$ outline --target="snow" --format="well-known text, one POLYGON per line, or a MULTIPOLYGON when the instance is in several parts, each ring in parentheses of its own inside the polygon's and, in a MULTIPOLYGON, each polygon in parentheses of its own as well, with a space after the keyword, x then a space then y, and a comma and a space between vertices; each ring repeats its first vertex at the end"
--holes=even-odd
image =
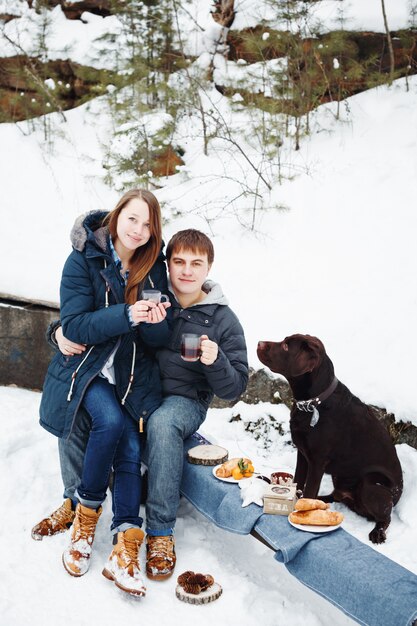
MULTIPOLYGON (((121 51, 120 40, 125 36, 122 22, 115 16, 102 17, 88 12, 82 13, 81 20, 67 20, 60 6, 48 12, 41 10, 37 13, 22 0, 0 0, 0 13, 20 16, 6 23, 4 27, 5 38, 0 37, 0 57, 17 55, 23 51, 28 55, 38 56, 40 41, 47 48, 49 59, 67 59, 97 68, 113 68, 117 54, 121 51), (104 35, 112 35, 106 42, 105 54, 103 41, 97 43, 104 35)), ((345 29, 353 30, 385 32, 380 2, 376 3, 362 0, 322 0, 310 8, 316 27, 322 32, 338 28, 342 17, 345 29)), ((187 54, 198 55, 210 48, 208 41, 218 41, 222 29, 211 18, 212 3, 208 0, 194 0, 190 3, 180 3, 177 7, 177 16, 187 54)), ((256 0, 235 0, 235 18, 232 29, 237 30, 255 26, 263 22, 269 28, 282 28, 287 26, 274 20, 273 0, 260 2, 256 0)), ((385 0, 386 12, 390 31, 405 28, 414 22, 410 16, 411 0, 385 0)))
MULTIPOLYGON (((82 13, 82 20, 67 20, 60 6, 56 6, 53 10, 46 13, 42 10, 37 13, 28 7, 26 2, 21 8, 20 18, 9 21, 4 27, 4 37, 0 37, 0 57, 13 56, 24 52, 30 56, 36 57, 48 50, 48 59, 68 59, 81 64, 99 68, 114 68, 115 56, 117 49, 116 39, 122 37, 122 26, 119 20, 114 16, 102 17, 86 12, 82 13), (99 46, 95 41, 108 34, 114 36, 114 41, 107 40, 107 54, 103 54, 103 43, 99 46)), ((9 3, 9 10, 11 14, 16 14, 16 2, 9 3)), ((5 14, 8 8, 3 1, 0 5, 0 14, 3 5, 5 14)))
MULTIPOLYGON (((351 30, 385 32, 385 30, 380 2, 371 2, 367 0, 323 0, 316 3, 316 6, 311 7, 311 11, 315 18, 322 32, 337 28, 340 23, 341 15, 344 19, 344 28, 351 30)), ((273 0, 269 2, 259 2, 255 0, 237 0, 234 5, 237 14, 232 28, 241 29, 255 26, 261 22, 274 23, 273 0)), ((390 30, 395 30, 406 27, 409 21, 409 10, 410 4, 409 0, 385 0, 385 6, 390 30)))
MULTIPOLYGON (((285 567, 274 560, 272 551, 249 536, 234 535, 217 528, 205 519, 184 499, 181 503, 176 528, 177 566, 173 578, 163 582, 145 580, 148 595, 140 600, 127 597, 100 574, 112 549, 109 529, 111 518, 110 502, 106 501, 97 527, 90 570, 83 578, 73 579, 62 567, 61 556, 67 545, 67 535, 59 535, 34 542, 30 535, 31 527, 60 504, 62 491, 56 439, 40 428, 37 422, 40 394, 19 389, 0 387, 0 416, 2 424, 2 436, 0 444, 0 490, 3 510, 9 521, 0 527, 0 577, 3 583, 0 605, 1 623, 8 626, 59 624, 67 623, 70 614, 77 610, 77 625, 86 626, 93 621, 106 626, 138 619, 147 624, 191 624, 197 619, 201 626, 210 626, 214 622, 248 625, 259 623, 270 626, 280 623, 292 626, 347 626, 352 620, 290 576, 285 567), (220 599, 202 608, 180 603, 175 596, 176 576, 187 570, 211 574, 224 590, 220 599)), ((288 443, 288 411, 284 406, 264 404, 250 407, 241 403, 232 409, 211 409, 202 431, 227 448, 231 456, 243 455, 253 459, 256 469, 269 476, 273 470, 294 470, 295 451, 288 443), (255 441, 245 429, 248 423, 271 413, 282 425, 284 436, 274 439, 268 450, 264 448, 262 439, 255 441), (241 415, 242 421, 229 422, 232 413, 241 415)), ((394 512, 386 544, 374 548, 417 574, 416 546, 417 529, 413 521, 417 487, 414 478, 417 471, 417 452, 405 444, 396 447, 404 470, 404 493, 394 512)), ((367 536, 373 525, 339 505, 332 505, 345 514, 344 528, 368 545, 367 536)), ((139 560, 144 571, 144 549, 139 560)))
MULTIPOLYGON (((414 206, 417 193, 417 77, 412 77, 407 88, 405 80, 357 95, 341 103, 338 120, 336 102, 321 106, 311 118, 311 131, 295 154, 287 140, 282 147, 282 179, 278 185, 277 165, 267 160, 264 171, 272 190, 262 192, 263 207, 254 211, 251 196, 240 196, 257 178, 247 161, 224 139, 213 139, 205 156, 196 116, 180 122, 174 140, 185 149, 184 166, 155 192, 163 205, 165 241, 180 228, 196 226, 212 236, 217 254, 210 277, 220 282, 245 330, 251 367, 262 367, 255 354, 258 340, 279 340, 296 331, 320 336, 335 366, 336 375, 359 397, 417 425, 417 401, 415 393, 415 320, 417 316, 415 234, 416 220, 414 206)), ((148 582, 148 595, 142 601, 124 597, 100 574, 111 549, 109 536, 110 504, 106 502, 94 545, 92 567, 86 576, 76 581, 65 572, 60 559, 67 542, 63 535, 34 542, 29 535, 32 526, 61 503, 57 441, 38 426, 39 393, 0 387, 2 434, 0 442, 0 495, 9 523, 0 527, 0 578, 8 592, 0 594, 1 623, 10 626, 62 624, 76 612, 79 626, 98 620, 104 626, 138 618, 151 624, 179 623, 251 623, 323 626, 351 624, 351 620, 290 576, 272 557, 273 553, 252 538, 230 535, 207 522, 185 501, 181 505, 177 527, 178 574, 187 569, 209 573, 223 586, 224 594, 214 604, 196 608, 175 599, 175 581, 148 582)), ((0 293, 57 303, 61 268, 70 250, 69 231, 76 216, 92 209, 112 209, 121 193, 105 184, 104 154, 116 136, 104 97, 72 110, 17 124, 0 124, 0 168, 2 231, 0 293)), ((295 452, 289 442, 287 407, 266 403, 250 406, 240 403, 232 409, 211 409, 203 430, 233 455, 249 456, 262 473, 295 469, 295 452), (256 441, 244 428, 262 419, 262 438, 256 441), (282 423, 282 437, 274 428, 282 423), (242 418, 230 423, 232 415, 242 418)), ((394 512, 386 544, 372 547, 416 573, 417 529, 413 523, 416 497, 417 451, 404 444, 396 446, 404 472, 404 493, 394 512)), ((83 22, 67 22, 58 6, 49 13, 51 58, 62 58, 63 51, 72 60, 105 67, 109 57, 99 57, 91 39, 106 33, 118 33, 118 20, 83 14, 83 22)), ((182 5, 179 18, 187 33, 187 45, 201 55, 189 72, 208 66, 207 35, 211 23, 209 0, 196 0, 190 5, 182 5)), ((201 94, 206 108, 215 107, 231 125, 250 158, 258 158, 257 146, 249 131, 251 121, 241 107, 238 93, 233 107, 215 90, 201 94)), ((23 16, 4 25, 8 36, 19 34, 19 42, 29 53, 34 42, 27 30, 43 17, 30 10, 26 2, 0 0, 0 13, 16 13, 23 16)), ((353 0, 343 3, 350 28, 383 30, 380 4, 353 0)), ((221 62, 218 57, 215 71, 224 79, 262 81, 264 67, 221 62)), ((255 0, 238 0, 236 29, 258 23, 261 11, 268 18, 268 6, 255 0)), ((385 0, 390 29, 407 26, 408 0, 385 0)), ((346 516, 344 528, 366 544, 372 524, 337 505, 346 516)), ((317 2, 320 19, 331 28, 341 2, 317 2)), ((5 39, 0 37, 0 56, 15 54, 5 39)), ((149 116, 149 125, 158 129, 163 117, 149 116)))

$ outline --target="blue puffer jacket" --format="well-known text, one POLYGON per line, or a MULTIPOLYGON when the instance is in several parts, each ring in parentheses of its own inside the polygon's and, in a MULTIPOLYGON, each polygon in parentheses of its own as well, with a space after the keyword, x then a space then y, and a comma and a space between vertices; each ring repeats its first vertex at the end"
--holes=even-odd
POLYGON ((173 332, 168 345, 156 351, 161 374, 164 396, 174 394, 198 400, 208 408, 214 394, 223 399, 233 400, 245 391, 248 379, 248 367, 246 346, 243 328, 234 312, 230 308, 219 284, 207 279, 202 288, 208 294, 203 301, 186 308, 182 308, 171 293, 173 324, 173 332), (200 335, 206 335, 219 346, 218 357, 212 365, 206 366, 199 361, 186 363, 181 357, 181 333, 194 333, 200 335))
MULTIPOLYGON (((109 239, 108 230, 100 225, 106 213, 95 211, 90 213, 74 227, 71 237, 74 249, 68 258, 63 269, 60 294, 61 304, 61 319, 64 336, 75 342, 87 344, 87 349, 83 354, 69 357, 59 352, 52 358, 45 380, 40 408, 40 424, 48 431, 59 437, 67 437, 70 433, 87 387, 100 372, 117 345, 114 362, 117 395, 132 417, 146 419, 161 403, 161 386, 159 372, 153 350, 169 342, 170 332, 166 320, 158 324, 142 324, 132 329, 128 314, 128 306, 124 301, 124 282, 114 262, 108 245, 109 239)), ((145 287, 154 287, 167 294, 167 281, 164 257, 161 253, 145 283, 145 287)))

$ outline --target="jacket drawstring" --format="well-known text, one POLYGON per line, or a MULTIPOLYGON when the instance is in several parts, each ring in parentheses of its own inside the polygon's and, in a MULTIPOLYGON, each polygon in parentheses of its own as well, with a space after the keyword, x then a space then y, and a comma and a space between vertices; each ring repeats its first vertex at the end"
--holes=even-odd
POLYGON ((75 384, 75 380, 79 370, 86 360, 95 346, 93 345, 88 351, 83 359, 75 370, 72 374, 72 377, 70 389, 67 397, 67 401, 70 402, 72 397, 74 384, 75 384))
MULTIPOLYGON (((72 377, 70 389, 67 397, 67 401, 70 402, 72 397, 75 380, 79 370, 86 360, 94 347, 94 344, 89 350, 74 372, 72 373, 72 377)), ((106 281, 105 300, 105 308, 109 308, 109 295, 110 288, 106 281)), ((106 259, 103 259, 104 263, 104 268, 107 269, 107 263, 106 259)))
POLYGON ((131 342, 133 343, 133 352, 132 356, 131 369, 129 379, 129 383, 126 391, 122 399, 121 400, 121 404, 124 405, 128 394, 129 394, 134 378, 134 372, 136 353, 136 346, 135 342, 131 342))
MULTIPOLYGON (((106 280, 105 300, 105 308, 108 308, 109 306, 109 295, 110 287, 106 280)), ((107 263, 106 259, 103 259, 104 263, 104 269, 108 268, 107 267, 107 263)))

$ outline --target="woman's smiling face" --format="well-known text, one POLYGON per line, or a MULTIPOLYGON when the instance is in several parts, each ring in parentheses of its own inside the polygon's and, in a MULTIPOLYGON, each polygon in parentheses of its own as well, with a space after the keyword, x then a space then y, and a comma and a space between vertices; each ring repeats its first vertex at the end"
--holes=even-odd
POLYGON ((144 200, 137 198, 132 198, 120 212, 117 223, 117 240, 115 245, 117 253, 132 253, 138 248, 146 244, 149 240, 151 235, 149 207, 144 200))

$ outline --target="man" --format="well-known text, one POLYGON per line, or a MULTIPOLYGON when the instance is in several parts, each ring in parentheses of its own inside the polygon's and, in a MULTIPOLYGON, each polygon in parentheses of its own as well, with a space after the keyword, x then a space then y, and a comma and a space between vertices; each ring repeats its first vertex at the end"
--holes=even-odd
MULTIPOLYGON (((149 578, 160 580, 170 576, 175 566, 174 528, 179 501, 183 462, 183 442, 200 427, 206 416, 207 410, 214 394, 221 398, 231 400, 237 398, 246 388, 248 376, 246 348, 243 330, 239 320, 230 308, 220 286, 207 278, 214 259, 214 250, 211 240, 200 231, 189 229, 179 232, 171 238, 166 250, 169 272, 172 309, 172 334, 168 346, 157 350, 157 356, 162 380, 163 398, 161 406, 151 414, 146 424, 146 456, 148 468, 148 491, 146 505, 147 558, 146 573, 149 578), (182 333, 194 333, 201 336, 201 354, 197 362, 186 362, 180 357, 182 333)), ((88 421, 80 421, 68 440, 59 440, 61 470, 65 488, 63 505, 33 528, 32 535, 36 540, 63 531, 72 524, 74 495, 81 473, 83 456, 89 429, 88 421)), ((59 328, 55 337, 62 352, 76 354, 86 348, 65 340, 59 328)))

